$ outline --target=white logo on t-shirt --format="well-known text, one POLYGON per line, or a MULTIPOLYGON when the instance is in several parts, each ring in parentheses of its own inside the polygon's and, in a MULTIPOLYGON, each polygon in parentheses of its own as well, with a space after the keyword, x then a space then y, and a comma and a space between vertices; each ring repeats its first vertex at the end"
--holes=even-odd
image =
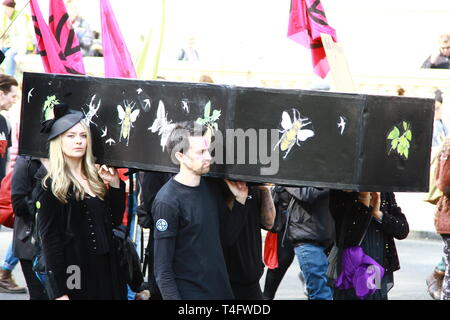
POLYGON ((168 226, 168 224, 166 220, 164 219, 159 219, 156 223, 156 227, 158 231, 162 231, 160 232, 167 230, 168 226))

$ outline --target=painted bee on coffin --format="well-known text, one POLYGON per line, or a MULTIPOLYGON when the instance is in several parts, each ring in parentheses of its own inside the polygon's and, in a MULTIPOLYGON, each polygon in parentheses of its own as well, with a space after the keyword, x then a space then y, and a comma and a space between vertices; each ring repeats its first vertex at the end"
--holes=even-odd
POLYGON ((134 127, 133 124, 136 120, 140 112, 140 110, 139 109, 133 110, 133 109, 136 104, 137 103, 132 103, 132 104, 125 101, 124 108, 120 105, 117 106, 118 113, 119 119, 122 121, 118 124, 121 124, 121 130, 120 134, 119 143, 122 139, 127 139, 127 141, 126 145, 128 146, 131 128, 134 127))
POLYGON ((296 143, 300 148, 300 141, 304 141, 309 138, 314 136, 314 131, 310 129, 304 129, 304 127, 310 125, 312 122, 306 122, 309 118, 301 118, 300 112, 296 109, 292 109, 288 111, 283 111, 282 116, 281 124, 282 130, 278 131, 283 134, 280 139, 275 146, 274 149, 280 146, 280 150, 285 153, 282 159, 286 159, 287 156, 292 148, 296 143), (290 114, 292 114, 292 119, 290 115, 290 114))

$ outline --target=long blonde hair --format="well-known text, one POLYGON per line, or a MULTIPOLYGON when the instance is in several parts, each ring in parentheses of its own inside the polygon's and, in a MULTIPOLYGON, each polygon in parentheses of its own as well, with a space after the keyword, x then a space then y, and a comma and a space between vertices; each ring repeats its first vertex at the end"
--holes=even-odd
MULTIPOLYGON (((50 141, 49 152, 49 166, 47 175, 43 179, 43 184, 44 188, 48 188, 48 179, 51 179, 51 189, 54 196, 62 203, 67 203, 69 198, 68 193, 73 190, 76 200, 80 200, 84 199, 86 193, 83 187, 73 175, 67 165, 62 148, 62 133, 57 137, 50 141), (68 190, 71 185, 74 186, 72 190, 68 190)), ((92 151, 92 145, 91 134, 89 128, 84 121, 80 121, 87 134, 87 144, 86 151, 82 159, 82 172, 86 177, 89 185, 93 193, 101 199, 103 200, 106 192, 106 188, 105 185, 98 175, 95 165, 95 160, 92 151)))

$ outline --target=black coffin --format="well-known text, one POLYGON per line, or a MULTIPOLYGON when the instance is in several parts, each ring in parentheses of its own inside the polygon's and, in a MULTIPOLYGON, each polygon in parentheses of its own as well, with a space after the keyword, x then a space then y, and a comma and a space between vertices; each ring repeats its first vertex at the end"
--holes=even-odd
POLYGON ((46 157, 48 145, 45 137, 39 133, 41 121, 51 114, 54 103, 64 102, 81 111, 90 119, 94 138, 94 152, 99 162, 114 166, 176 173, 178 167, 163 148, 163 139, 174 123, 187 120, 197 120, 217 129, 212 148, 215 162, 211 167, 210 175, 254 182, 266 182, 295 186, 311 186, 368 191, 428 191, 430 155, 435 101, 428 99, 401 97, 348 94, 318 91, 251 88, 209 84, 117 79, 32 73, 24 73, 19 154, 46 157))

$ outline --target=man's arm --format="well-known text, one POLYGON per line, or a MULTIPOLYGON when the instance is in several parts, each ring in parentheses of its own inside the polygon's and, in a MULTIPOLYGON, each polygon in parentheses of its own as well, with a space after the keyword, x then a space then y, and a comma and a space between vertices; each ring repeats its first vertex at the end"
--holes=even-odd
POLYGON ((169 205, 156 199, 151 211, 155 224, 153 238, 154 236, 154 270, 155 278, 163 299, 168 300, 180 300, 181 297, 176 284, 173 266, 176 244, 176 238, 178 227, 178 210, 170 205, 169 205))
POLYGON ((159 289, 164 300, 182 300, 176 284, 173 269, 173 263, 176 242, 175 238, 164 238, 162 239, 155 239, 154 246, 155 253, 154 264, 154 272, 156 281, 159 289))
POLYGON ((268 187, 264 186, 260 186, 259 189, 261 193, 261 225, 268 230, 269 230, 273 227, 275 218, 276 212, 273 199, 270 191, 268 187))

